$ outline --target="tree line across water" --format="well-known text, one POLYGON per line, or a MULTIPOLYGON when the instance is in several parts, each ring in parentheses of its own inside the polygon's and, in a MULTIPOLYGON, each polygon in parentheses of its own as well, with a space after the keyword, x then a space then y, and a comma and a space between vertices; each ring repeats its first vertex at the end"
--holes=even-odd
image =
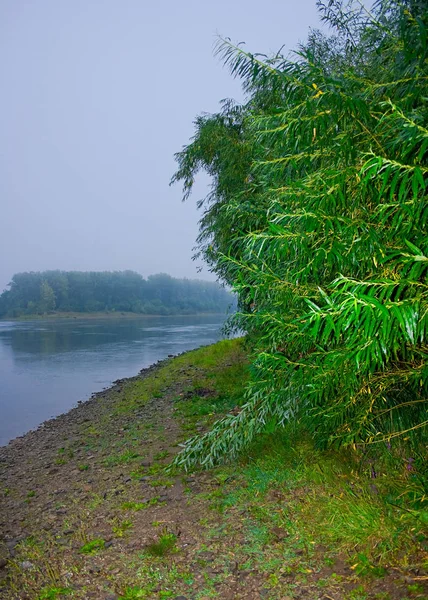
POLYGON ((154 314, 163 315, 225 312, 233 306, 234 296, 216 282, 174 278, 166 274, 151 275, 146 279, 134 271, 112 272, 45 271, 20 273, 14 275, 8 287, 0 296, 0 317, 17 317, 25 315, 40 315, 56 312, 79 312, 83 313, 120 311, 142 314, 154 314))

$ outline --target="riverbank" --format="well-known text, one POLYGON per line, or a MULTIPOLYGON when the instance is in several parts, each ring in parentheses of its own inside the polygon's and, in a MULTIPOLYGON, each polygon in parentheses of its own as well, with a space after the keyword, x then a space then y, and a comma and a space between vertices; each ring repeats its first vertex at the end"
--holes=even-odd
POLYGON ((164 469, 189 436, 206 431, 215 419, 243 402, 242 393, 249 370, 243 340, 230 340, 196 350, 162 362, 129 379, 121 380, 77 407, 0 449, 0 492, 2 501, 0 557, 1 599, 16 600, 68 598, 109 600, 160 599, 249 599, 398 600, 427 597, 426 551, 421 520, 392 502, 408 472, 389 472, 386 465, 352 453, 320 452, 300 432, 286 431, 283 436, 266 437, 238 464, 202 473, 164 473, 164 469))

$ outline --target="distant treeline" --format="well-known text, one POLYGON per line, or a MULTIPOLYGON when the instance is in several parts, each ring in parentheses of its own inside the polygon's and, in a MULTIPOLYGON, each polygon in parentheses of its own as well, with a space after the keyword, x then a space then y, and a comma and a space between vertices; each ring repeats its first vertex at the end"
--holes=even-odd
POLYGON ((18 273, 14 275, 8 287, 0 296, 0 317, 17 317, 25 315, 37 315, 55 312, 78 312, 87 313, 105 311, 123 311, 144 314, 188 314, 204 312, 224 312, 234 303, 234 297, 217 283, 197 280, 177 279, 165 274, 150 275, 146 280, 139 274, 133 271, 115 272, 82 272, 46 271, 18 273))

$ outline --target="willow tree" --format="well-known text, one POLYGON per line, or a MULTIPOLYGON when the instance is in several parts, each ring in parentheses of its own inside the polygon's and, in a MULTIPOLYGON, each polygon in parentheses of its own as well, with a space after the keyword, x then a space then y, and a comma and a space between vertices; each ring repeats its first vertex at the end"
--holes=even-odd
MULTIPOLYGON (((314 32, 292 62, 279 56, 267 60, 225 40, 218 49, 233 75, 241 78, 250 99, 243 108, 246 140, 251 140, 244 170, 256 184, 256 193, 244 176, 225 196, 214 196, 214 206, 227 213, 228 206, 240 217, 243 227, 237 232, 227 218, 217 218, 212 206, 209 230, 204 215, 200 240, 208 231, 214 243, 221 240, 214 258, 217 273, 225 273, 244 303, 254 308, 235 317, 239 326, 258 333, 252 381, 247 391, 247 401, 239 414, 219 421, 207 435, 191 439, 176 462, 187 467, 198 462, 208 466, 242 451, 267 424, 280 426, 291 419, 303 421, 321 445, 389 442, 405 434, 416 440, 427 424, 428 350, 427 341, 428 206, 426 190, 428 174, 428 17, 424 2, 381 0, 369 12, 335 0, 319 6, 323 17, 337 32, 329 39, 314 32), (253 221, 254 211, 260 208, 262 215, 253 221)), ((225 167, 211 163, 214 189, 216 193, 225 167)), ((184 155, 175 179, 182 179, 189 156, 184 155)))

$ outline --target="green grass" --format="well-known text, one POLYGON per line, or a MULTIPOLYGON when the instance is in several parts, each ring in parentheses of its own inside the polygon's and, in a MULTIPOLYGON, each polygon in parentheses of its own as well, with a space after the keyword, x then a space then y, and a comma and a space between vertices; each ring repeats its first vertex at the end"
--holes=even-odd
POLYGON ((158 503, 158 498, 153 498, 146 502, 135 502, 129 501, 122 503, 121 508, 124 510, 139 511, 144 510, 150 506, 152 506, 158 503))
POLYGON ((123 537, 126 533, 127 532, 133 528, 133 522, 128 519, 127 519, 120 521, 116 521, 116 524, 112 526, 112 531, 116 537, 123 537))
POLYGON ((322 546, 324 558, 342 553, 349 557, 352 572, 361 576, 382 577, 385 573, 385 567, 398 560, 408 564, 418 551, 423 554, 423 523, 418 512, 410 511, 400 506, 400 485, 396 478, 397 472, 382 471, 380 457, 378 476, 374 483, 361 466, 361 455, 355 451, 323 451, 316 449, 303 432, 290 427, 281 434, 267 436, 251 449, 250 455, 244 459, 240 467, 228 467, 216 470, 216 477, 221 489, 200 496, 210 502, 210 506, 232 522, 242 513, 239 519, 245 535, 245 546, 235 550, 248 567, 275 574, 283 564, 284 558, 292 561, 299 557, 301 568, 312 570, 318 559, 317 548, 322 546))
POLYGON ((175 549, 176 543, 177 538, 175 534, 169 533, 165 533, 159 536, 158 540, 147 545, 146 551, 149 555, 157 557, 162 557, 169 553, 175 549))
POLYGON ((86 543, 80 548, 80 552, 83 554, 94 554, 103 549, 104 549, 105 545, 105 540, 99 538, 90 541, 86 543))
POLYGON ((167 458, 169 454, 168 450, 163 450, 165 451, 161 451, 154 455, 154 460, 161 460, 167 458))
POLYGON ((121 464, 125 464, 133 461, 137 459, 137 458, 141 458, 140 454, 128 449, 119 454, 112 454, 105 458, 104 463, 105 466, 110 467, 116 466, 121 464))
POLYGON ((147 596, 147 591, 144 589, 140 587, 136 586, 132 587, 126 587, 124 593, 121 597, 121 600, 138 600, 145 599, 149 596, 147 596))
POLYGON ((60 587, 54 586, 48 586, 43 588, 38 596, 38 600, 55 600, 60 597, 70 594, 73 591, 69 588, 60 587))
POLYGON ((248 367, 242 340, 223 340, 214 345, 197 349, 176 358, 158 370, 155 375, 139 381, 135 381, 127 385, 124 393, 117 406, 115 414, 122 414, 130 412, 143 405, 153 398, 160 397, 168 387, 181 378, 183 369, 192 369, 192 390, 215 387, 216 399, 208 402, 219 409, 227 404, 233 407, 241 397, 243 386, 248 377, 248 367))

